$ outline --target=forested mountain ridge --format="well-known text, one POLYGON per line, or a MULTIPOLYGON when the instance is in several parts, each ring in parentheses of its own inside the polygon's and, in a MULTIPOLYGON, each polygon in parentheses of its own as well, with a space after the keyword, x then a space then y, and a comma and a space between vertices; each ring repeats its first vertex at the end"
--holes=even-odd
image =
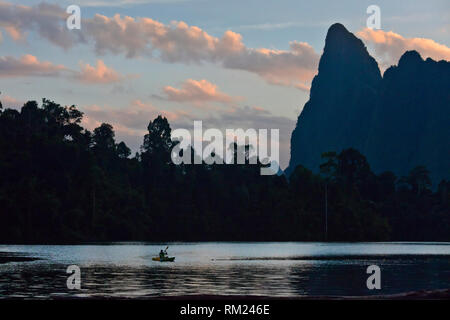
MULTIPOLYGON (((339 153, 329 152, 322 157, 321 174, 316 174, 300 165, 295 168, 288 181, 284 175, 260 176, 260 164, 249 164, 246 152, 247 164, 225 165, 173 165, 170 154, 176 142, 171 140, 171 128, 166 118, 160 116, 150 121, 139 153, 132 156, 129 148, 122 142, 116 142, 113 127, 105 122, 91 132, 80 126, 83 115, 75 106, 63 106, 43 98, 42 105, 30 100, 20 110, 0 108, 0 243, 67 243, 93 241, 307 241, 386 241, 390 240, 450 241, 450 181, 442 181, 434 193, 430 188, 429 171, 424 167, 416 167, 403 177, 398 177, 391 172, 373 173, 365 157, 355 149, 346 149, 339 153), (328 235, 324 232, 328 220, 328 235), (328 219, 324 216, 327 207, 328 219)), ((235 157, 249 148, 235 148, 235 157)))
POLYGON ((389 170, 399 175, 405 175, 416 166, 422 165, 430 169, 432 182, 436 188, 441 179, 450 179, 450 62, 444 61, 436 62, 429 58, 424 61, 416 51, 405 52, 398 64, 387 69, 382 78, 376 62, 369 54, 362 41, 348 31, 340 24, 335 24, 330 27, 326 38, 324 51, 319 63, 319 71, 312 83, 309 101, 305 104, 291 138, 291 158, 286 173, 290 174, 299 163, 318 173, 322 153, 332 150, 338 152, 347 148, 355 148, 367 157, 375 174, 389 170))

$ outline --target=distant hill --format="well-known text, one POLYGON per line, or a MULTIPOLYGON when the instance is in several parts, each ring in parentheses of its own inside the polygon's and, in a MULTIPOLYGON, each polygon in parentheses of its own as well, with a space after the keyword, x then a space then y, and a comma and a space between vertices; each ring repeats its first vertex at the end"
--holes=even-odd
POLYGON ((320 61, 318 74, 312 82, 309 101, 305 105, 299 117, 291 138, 291 157, 289 166, 285 171, 289 175, 298 164, 317 172, 322 161, 321 154, 328 151, 339 152, 343 149, 352 147, 357 149, 368 158, 374 172, 392 171, 399 176, 405 176, 414 166, 425 165, 430 171, 434 186, 441 180, 450 178, 450 62, 428 59, 424 61, 416 51, 408 51, 403 54, 397 66, 389 67, 382 77, 375 58, 370 56, 362 41, 349 32, 342 24, 334 24, 328 30, 323 54, 320 61))

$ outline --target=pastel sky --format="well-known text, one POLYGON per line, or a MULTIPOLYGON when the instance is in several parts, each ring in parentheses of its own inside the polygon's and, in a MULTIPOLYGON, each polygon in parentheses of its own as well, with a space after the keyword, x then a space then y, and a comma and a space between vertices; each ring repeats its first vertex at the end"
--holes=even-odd
POLYGON ((366 1, 358 0, 336 1, 264 0, 64 0, 43 2, 28 0, 6 2, 0 0, 0 99, 5 107, 19 107, 26 100, 40 100, 44 97, 65 105, 77 105, 85 114, 84 126, 91 130, 103 122, 114 125, 117 141, 124 140, 133 150, 137 151, 149 120, 161 114, 167 117, 173 128, 191 128, 194 120, 203 120, 204 127, 229 128, 280 128, 280 159, 282 169, 288 164, 290 137, 298 116, 309 96, 309 86, 316 72, 328 27, 335 22, 341 22, 352 32, 362 39, 383 70, 396 62, 405 50, 416 49, 423 57, 450 60, 450 4, 449 0, 413 1, 366 1), (67 30, 66 25, 66 7, 73 4, 81 6, 81 30, 67 30), (367 6, 377 4, 381 10, 381 30, 366 30, 367 6))

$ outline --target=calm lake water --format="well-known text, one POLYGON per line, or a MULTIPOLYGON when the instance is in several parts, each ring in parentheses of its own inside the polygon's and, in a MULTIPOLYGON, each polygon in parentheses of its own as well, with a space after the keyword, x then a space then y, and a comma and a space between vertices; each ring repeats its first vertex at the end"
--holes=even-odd
POLYGON ((441 289, 450 288, 450 243, 171 243, 168 255, 177 257, 174 263, 161 263, 150 260, 167 244, 143 243, 111 243, 90 245, 0 245, 0 250, 3 254, 16 253, 41 259, 28 262, 13 262, 0 264, 0 298, 29 298, 86 297, 140 298, 175 295, 211 295, 322 296, 389 294, 428 289, 441 289), (366 268, 373 263, 381 268, 381 290, 368 290, 366 286, 366 268), (66 268, 75 264, 81 268, 81 290, 68 290, 66 284, 67 277, 66 268))

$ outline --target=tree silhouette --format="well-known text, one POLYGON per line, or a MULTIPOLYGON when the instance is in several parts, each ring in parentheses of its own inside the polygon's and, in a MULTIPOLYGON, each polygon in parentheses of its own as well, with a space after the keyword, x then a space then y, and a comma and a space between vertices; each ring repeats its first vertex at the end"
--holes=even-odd
MULTIPOLYGON (((376 175, 372 172, 366 158, 355 149, 345 149, 338 153, 333 151, 324 154, 320 175, 300 165, 295 168, 289 180, 284 176, 260 176, 261 161, 257 159, 256 164, 249 164, 251 145, 233 145, 235 161, 241 154, 247 163, 227 165, 211 164, 175 165, 171 162, 170 153, 176 142, 172 141, 170 124, 162 115, 150 121, 139 153, 132 156, 129 148, 124 142, 116 143, 113 127, 105 122, 91 132, 81 126, 83 115, 75 106, 63 106, 44 98, 41 105, 33 101, 26 102, 21 110, 1 109, 0 117, 0 243, 54 243, 88 241, 128 241, 137 240, 156 241, 177 240, 194 241, 217 240, 267 241, 274 240, 299 241, 303 240, 314 241, 324 240, 324 192, 327 187, 328 240, 336 241, 407 240, 449 241, 450 183, 443 180, 434 193, 431 188, 428 171, 423 165, 413 169, 406 178, 398 180, 391 171, 376 175)), ((198 157, 191 148, 191 158, 198 157)))

